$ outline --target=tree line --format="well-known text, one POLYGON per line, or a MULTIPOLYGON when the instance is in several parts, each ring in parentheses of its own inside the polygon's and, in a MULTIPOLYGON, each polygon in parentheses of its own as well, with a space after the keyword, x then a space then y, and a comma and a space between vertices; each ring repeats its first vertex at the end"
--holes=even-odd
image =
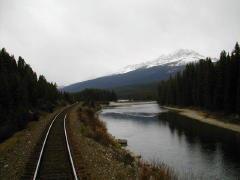
POLYGON ((4 48, 0 50, 0 141, 8 137, 18 130, 24 128, 28 122, 34 120, 38 120, 39 115, 44 111, 51 112, 55 106, 65 102, 66 100, 70 100, 72 98, 66 93, 60 93, 57 89, 56 84, 50 83, 47 81, 43 75, 37 76, 37 75, 28 64, 26 64, 23 58, 19 56, 18 60, 15 60, 14 56, 10 55, 4 48))
POLYGON ((182 72, 177 73, 174 77, 171 77, 167 80, 161 82, 158 89, 159 99, 158 98, 159 104, 164 105, 191 106, 203 108, 212 111, 216 111, 223 112, 226 114, 240 114, 240 50, 239 45, 237 42, 234 49, 230 54, 225 51, 221 52, 219 60, 215 63, 212 62, 210 58, 202 59, 197 63, 193 63, 187 64, 185 70, 182 72))
POLYGON ((116 93, 118 98, 121 99, 126 99, 130 100, 139 101, 144 100, 142 101, 156 100, 158 96, 158 92, 157 90, 159 82, 153 82, 149 83, 146 83, 132 84, 124 86, 117 87, 113 87, 113 89, 116 93))
POLYGON ((71 94, 72 98, 76 101, 93 102, 104 102, 115 101, 117 100, 117 96, 115 92, 113 90, 97 89, 85 89, 85 90, 75 93, 73 93, 71 94))

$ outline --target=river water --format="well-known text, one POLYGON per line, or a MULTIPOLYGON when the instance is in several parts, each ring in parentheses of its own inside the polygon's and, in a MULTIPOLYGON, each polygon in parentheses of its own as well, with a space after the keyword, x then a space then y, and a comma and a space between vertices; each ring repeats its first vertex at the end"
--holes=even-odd
POLYGON ((106 122, 108 130, 111 134, 117 138, 128 139, 128 144, 127 149, 137 154, 141 155, 143 160, 152 162, 157 160, 163 162, 169 166, 181 177, 191 179, 196 179, 213 180, 217 179, 222 180, 233 180, 240 179, 240 135, 236 133, 206 124, 178 115, 174 112, 163 110, 157 104, 154 103, 150 104, 127 104, 115 107, 105 108, 99 116, 102 121, 106 122))

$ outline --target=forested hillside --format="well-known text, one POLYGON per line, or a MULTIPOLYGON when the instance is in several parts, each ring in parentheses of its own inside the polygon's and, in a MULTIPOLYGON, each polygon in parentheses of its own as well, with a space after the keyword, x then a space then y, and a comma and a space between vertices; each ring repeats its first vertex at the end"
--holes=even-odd
POLYGON ((0 52, 0 140, 8 137, 18 130, 24 128, 29 121, 38 119, 38 117, 42 111, 52 111, 55 106, 63 102, 64 100, 69 98, 68 94, 59 92, 56 87, 56 84, 50 83, 46 80, 44 76, 40 75, 39 78, 37 75, 28 64, 26 64, 23 58, 19 57, 17 61, 15 60, 14 56, 9 55, 4 48, 0 52))
POLYGON ((106 76, 91 80, 81 82, 70 85, 63 88, 62 91, 71 92, 78 92, 87 88, 109 89, 112 89, 118 87, 122 87, 135 84, 149 83, 158 82, 162 80, 168 79, 170 76, 175 74, 180 71, 182 71, 185 67, 185 65, 175 66, 171 64, 163 64, 165 65, 156 66, 149 68, 138 69, 133 71, 122 74, 118 74, 114 75, 106 76))
POLYGON ((74 100, 80 101, 91 102, 95 101, 102 102, 116 101, 117 100, 117 96, 114 91, 101 89, 86 89, 84 90, 76 93, 72 93, 71 95, 74 100))
POLYGON ((187 65, 185 70, 181 73, 179 73, 175 76, 165 81, 162 81, 159 86, 159 103, 162 105, 192 106, 202 108, 213 111, 220 111, 226 114, 231 114, 240 113, 240 50, 238 42, 231 54, 227 53, 226 51, 222 51, 220 55, 220 60, 213 64, 210 58, 204 59, 206 60, 201 60, 197 63, 191 63, 187 65))
POLYGON ((116 93, 119 99, 139 100, 156 100, 158 96, 158 92, 157 90, 159 83, 160 82, 153 82, 151 83, 147 83, 133 84, 124 86, 116 87, 112 88, 116 93))

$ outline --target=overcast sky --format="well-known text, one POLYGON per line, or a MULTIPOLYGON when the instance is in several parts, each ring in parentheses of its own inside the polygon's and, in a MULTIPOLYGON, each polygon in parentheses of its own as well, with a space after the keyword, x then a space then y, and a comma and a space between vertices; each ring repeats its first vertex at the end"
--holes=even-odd
POLYGON ((0 48, 5 47, 9 53, 16 55, 14 57, 22 56, 33 68, 38 74, 43 74, 49 81, 56 82, 60 85, 64 85, 85 80, 114 72, 127 65, 154 59, 163 54, 169 53, 180 48, 185 48, 194 50, 205 56, 218 57, 221 50, 231 51, 235 43, 240 40, 240 13, 239 9, 240 5, 240 0, 0 0, 0 48))

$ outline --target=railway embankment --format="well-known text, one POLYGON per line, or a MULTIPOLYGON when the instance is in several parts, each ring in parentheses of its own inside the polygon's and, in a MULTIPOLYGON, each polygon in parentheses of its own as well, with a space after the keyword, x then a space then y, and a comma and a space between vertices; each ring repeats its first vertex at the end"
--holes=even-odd
POLYGON ((0 179, 12 179, 10 180, 20 179, 23 174, 25 173, 26 167, 27 164, 32 156, 32 154, 34 151, 36 146, 39 142, 45 130, 48 126, 53 117, 65 107, 60 107, 56 109, 55 109, 53 113, 47 113, 41 116, 39 120, 30 122, 25 129, 20 131, 16 133, 11 137, 6 140, 0 144, 0 179))

